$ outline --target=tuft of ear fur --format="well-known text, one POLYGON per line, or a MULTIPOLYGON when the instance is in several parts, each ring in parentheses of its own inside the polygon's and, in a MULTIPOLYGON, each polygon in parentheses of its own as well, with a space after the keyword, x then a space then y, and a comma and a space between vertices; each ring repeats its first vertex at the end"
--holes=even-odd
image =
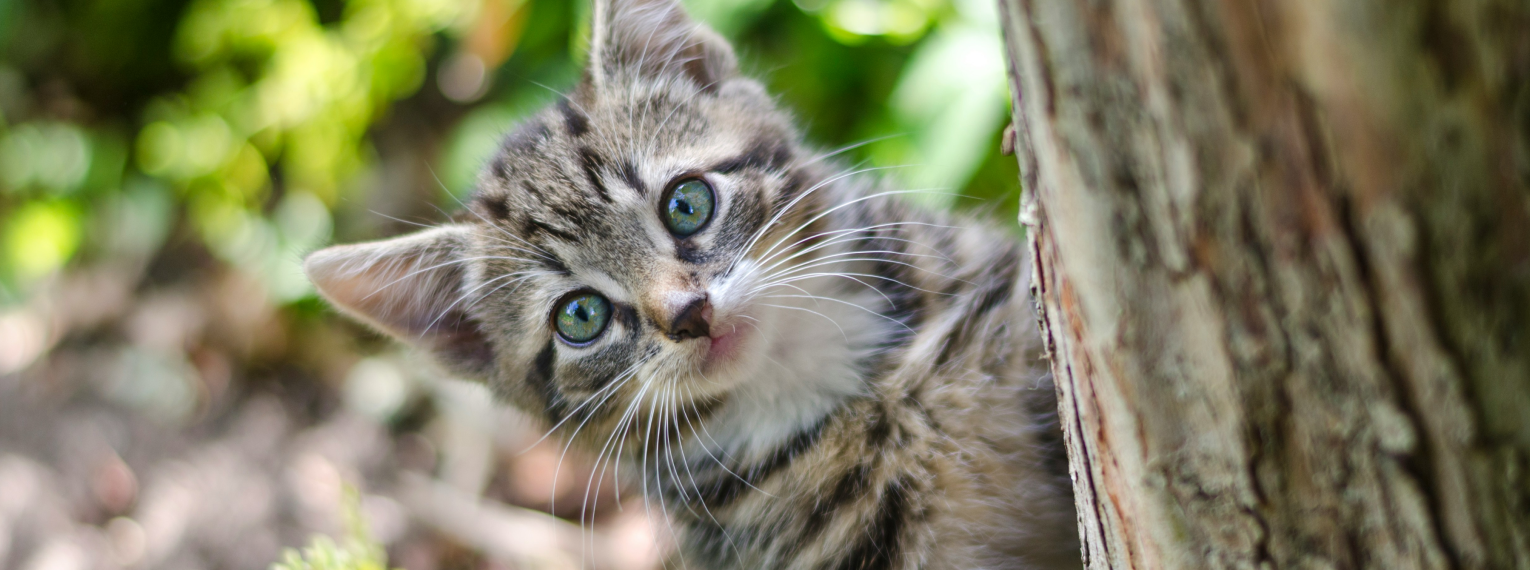
POLYGON ((677 0, 594 0, 589 75, 597 90, 613 78, 624 73, 633 73, 646 78, 682 78, 691 80, 704 91, 715 92, 719 84, 737 73, 736 58, 727 41, 706 26, 691 19, 677 0))
POLYGON ((454 372, 480 378, 487 376, 492 370, 493 350, 488 338, 466 309, 468 301, 463 299, 467 269, 464 255, 470 234, 466 226, 448 225, 392 239, 326 248, 308 256, 304 263, 304 271, 323 297, 347 314, 385 333, 428 350, 454 372))

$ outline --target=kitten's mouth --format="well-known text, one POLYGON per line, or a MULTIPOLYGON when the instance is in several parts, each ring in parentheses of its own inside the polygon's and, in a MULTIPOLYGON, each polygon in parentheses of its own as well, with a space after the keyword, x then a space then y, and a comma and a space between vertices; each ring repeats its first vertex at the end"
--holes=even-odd
POLYGON ((704 369, 712 371, 737 361, 745 338, 746 330, 729 326, 717 331, 719 334, 709 337, 710 343, 704 359, 704 369))

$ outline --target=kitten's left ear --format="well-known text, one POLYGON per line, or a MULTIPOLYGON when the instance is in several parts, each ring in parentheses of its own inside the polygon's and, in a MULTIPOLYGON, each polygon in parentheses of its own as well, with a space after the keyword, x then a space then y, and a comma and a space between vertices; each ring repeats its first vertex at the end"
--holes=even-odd
POLYGON ((493 348, 479 323, 469 313, 463 300, 467 273, 465 263, 470 231, 467 227, 449 225, 387 240, 330 247, 309 255, 304 262, 304 271, 324 297, 348 315, 401 340, 426 349, 442 363, 455 372, 484 380, 493 369, 493 348))
POLYGON ((635 73, 648 78, 673 77, 690 79, 705 91, 715 91, 719 84, 737 73, 737 63, 733 51, 726 40, 704 25, 691 19, 676 0, 594 0, 594 13, 590 51, 590 78, 598 89, 620 73, 635 73))

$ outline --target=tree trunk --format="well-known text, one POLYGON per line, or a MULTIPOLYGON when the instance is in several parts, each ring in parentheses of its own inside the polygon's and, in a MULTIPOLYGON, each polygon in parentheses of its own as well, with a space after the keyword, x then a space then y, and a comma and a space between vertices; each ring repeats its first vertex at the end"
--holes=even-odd
POLYGON ((1207 568, 1530 568, 1530 1, 1516 0, 999 0, 1010 60, 1017 151, 1026 195, 1021 214, 1037 262, 1034 286, 1058 388, 1088 568, 1207 568))

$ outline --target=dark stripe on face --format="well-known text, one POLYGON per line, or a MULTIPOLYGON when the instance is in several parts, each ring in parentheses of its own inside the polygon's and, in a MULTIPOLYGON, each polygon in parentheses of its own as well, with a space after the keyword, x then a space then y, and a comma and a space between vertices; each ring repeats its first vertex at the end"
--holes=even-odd
POLYGON ((636 309, 628 305, 616 304, 615 315, 617 319, 628 331, 629 341, 635 342, 638 338, 640 331, 641 321, 636 309))
POLYGON ((538 149, 552 134, 547 125, 539 121, 531 121, 517 128, 506 137, 502 143, 500 157, 506 160, 537 153, 538 149))
POLYGON ((724 161, 712 167, 712 171, 727 174, 732 174, 746 169, 772 171, 778 171, 784 168, 791 157, 789 148, 784 142, 762 137, 755 140, 744 153, 724 161))
POLYGON ((620 175, 624 182, 641 195, 647 195, 647 190, 638 173, 636 166, 631 160, 621 162, 620 175))
MULTIPOLYGON (((780 192, 776 194, 771 204, 770 218, 780 214, 780 224, 793 229, 802 224, 808 222, 829 208, 826 196, 816 189, 810 191, 809 178, 803 173, 799 171, 789 173, 780 192)), ((811 222, 811 226, 800 231, 802 236, 814 235, 824 230, 829 221, 824 219, 811 222)), ((871 222, 849 227, 861 227, 877 223, 871 222)))
POLYGON ((526 384, 538 393, 543 400, 545 413, 549 421, 553 424, 557 424, 565 414, 564 405, 554 385, 555 339, 550 339, 543 349, 538 353, 526 378, 526 384))
POLYGON ((870 527, 865 529, 856 545, 835 568, 839 570, 890 570, 896 566, 901 549, 902 531, 906 525, 910 507, 910 492, 903 477, 890 482, 885 489, 881 498, 879 508, 872 511, 878 514, 870 527))
POLYGON ((710 256, 708 255, 692 241, 685 239, 678 239, 676 242, 676 250, 677 258, 687 263, 698 264, 704 263, 709 260, 710 256))
POLYGON ((496 178, 503 180, 508 179, 510 175, 509 162, 508 157, 502 155, 492 160, 491 169, 496 178))
MULTIPOLYGON (((597 353, 582 361, 595 364, 580 371, 587 376, 578 388, 582 391, 592 394, 597 393, 605 388, 629 371, 626 367, 625 356, 630 355, 630 347, 616 345, 608 345, 597 353), (614 365, 619 362, 623 364, 614 365)), ((591 411, 586 405, 586 416, 591 411)))
MULTIPOLYGON (((530 235, 534 235, 538 233, 550 234, 568 242, 577 243, 579 240, 577 236, 552 226, 534 218, 528 217, 526 222, 527 226, 523 228, 523 233, 530 235)), ((567 272, 566 268, 562 271, 567 272)))
POLYGON ((586 228, 595 223, 595 216, 599 210, 599 206, 591 203, 560 203, 546 204, 546 208, 574 228, 586 228))
POLYGON ((778 447, 762 461, 750 466, 737 466, 730 468, 731 474, 719 468, 712 469, 715 481, 697 493, 709 508, 722 508, 739 497, 743 491, 751 486, 757 487, 796 457, 812 449, 819 442, 820 437, 828 422, 827 418, 818 423, 801 431, 778 447))
POLYGON ((768 212, 765 211, 762 198, 758 192, 748 191, 735 193, 731 196, 727 215, 717 221, 721 224, 715 231, 713 246, 715 250, 724 254, 736 254, 745 246, 767 219, 768 212))
POLYGON ((559 100, 557 108, 560 113, 563 117, 565 127, 569 135, 573 137, 580 137, 589 131, 589 120, 583 113, 574 108, 570 100, 566 98, 559 100))
POLYGON ((538 245, 545 242, 540 239, 534 239, 540 231, 555 234, 564 233, 527 216, 522 222, 522 234, 529 245, 540 250, 538 255, 531 256, 530 260, 544 266, 549 270, 564 276, 571 275, 571 270, 558 258, 538 245))
POLYGON ((490 219, 500 221, 508 220, 510 213, 508 202, 504 197, 481 194, 475 198, 475 202, 479 205, 481 210, 485 212, 490 219))
POLYGON ((601 200, 608 203, 612 201, 600 180, 600 173, 605 167, 605 161, 591 149, 582 147, 578 151, 582 167, 590 187, 601 200))
POLYGON ((786 180, 776 198, 775 203, 775 210, 779 211, 784 208, 810 187, 807 173, 800 169, 792 172, 787 176, 786 180))

